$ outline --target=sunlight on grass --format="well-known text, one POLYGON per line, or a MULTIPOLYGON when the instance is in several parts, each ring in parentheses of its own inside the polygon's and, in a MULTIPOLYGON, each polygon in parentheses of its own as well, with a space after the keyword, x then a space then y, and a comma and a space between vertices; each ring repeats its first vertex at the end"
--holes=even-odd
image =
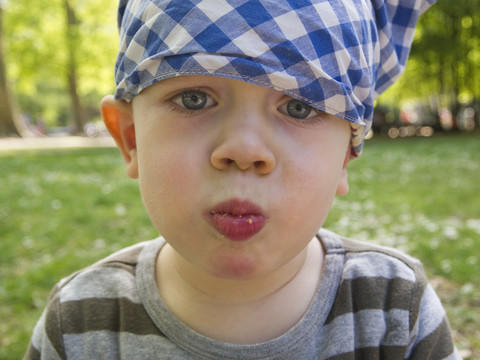
POLYGON ((428 267, 432 274, 446 276, 460 283, 472 281, 480 283, 480 273, 473 270, 479 262, 478 253, 480 233, 480 200, 477 194, 479 188, 480 163, 477 159, 480 151, 480 139, 473 137, 462 137, 441 137, 421 140, 409 139, 401 142, 378 140, 367 145, 365 157, 353 162, 349 170, 350 194, 343 198, 337 198, 329 219, 328 227, 342 234, 361 240, 373 240, 384 245, 397 247, 419 257, 428 267))
MULTIPOLYGON (((137 183, 126 176, 121 157, 116 149, 103 149, 24 151, 0 153, 0 231, 2 238, 0 247, 0 359, 20 359, 25 351, 32 329, 44 306, 52 286, 61 278, 98 260, 116 250, 157 235, 146 214, 140 199, 137 183)), ((350 193, 345 197, 337 199, 325 226, 345 236, 399 248, 422 260, 447 309, 458 344, 468 359, 478 358, 480 350, 480 313, 480 271, 480 198, 478 194, 480 174, 480 138, 473 134, 465 136, 434 137, 427 139, 375 139, 366 144, 364 155, 349 165, 350 193)))

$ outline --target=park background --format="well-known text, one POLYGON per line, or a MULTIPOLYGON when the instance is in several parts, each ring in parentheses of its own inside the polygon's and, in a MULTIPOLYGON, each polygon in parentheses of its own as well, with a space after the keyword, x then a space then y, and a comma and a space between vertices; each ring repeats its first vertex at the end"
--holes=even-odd
MULTIPOLYGON (((24 352, 33 327, 46 303, 49 291, 60 278, 91 263, 120 248, 157 235, 145 214, 135 182, 125 176, 121 156, 110 144, 99 116, 98 104, 103 95, 114 92, 113 67, 118 44, 116 24, 116 0, 0 0, 0 359, 19 359, 24 352)), ((361 158, 352 162, 350 171, 351 193, 336 201, 325 226, 346 236, 400 248, 421 259, 448 312, 457 344, 465 359, 480 359, 480 185, 480 0, 440 0, 420 20, 407 69, 397 84, 377 100, 374 127, 361 158)))

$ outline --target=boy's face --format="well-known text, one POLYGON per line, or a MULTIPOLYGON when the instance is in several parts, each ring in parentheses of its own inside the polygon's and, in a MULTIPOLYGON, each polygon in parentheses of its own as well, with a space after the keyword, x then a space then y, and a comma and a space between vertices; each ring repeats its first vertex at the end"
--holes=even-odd
POLYGON ((128 165, 129 176, 138 177, 145 206, 155 226, 180 257, 206 273, 222 278, 247 279, 269 274, 290 262, 301 253, 324 222, 336 193, 340 195, 346 194, 348 187, 345 167, 349 157, 350 128, 347 121, 316 111, 278 91, 235 80, 205 76, 182 76, 161 81, 149 87, 134 99, 131 106, 122 105, 123 121, 133 116, 136 142, 117 139, 128 165))

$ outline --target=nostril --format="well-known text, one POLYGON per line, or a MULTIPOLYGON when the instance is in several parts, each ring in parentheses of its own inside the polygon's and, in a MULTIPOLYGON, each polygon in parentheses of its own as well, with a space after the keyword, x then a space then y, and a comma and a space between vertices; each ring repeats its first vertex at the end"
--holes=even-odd
POLYGON ((266 174, 272 171, 275 167, 275 159, 272 153, 262 150, 263 149, 253 151, 249 148, 240 149, 236 148, 232 150, 227 147, 221 147, 221 146, 213 150, 210 158, 211 164, 214 168, 221 170, 229 169, 235 167, 242 171, 253 170, 261 174, 266 174))

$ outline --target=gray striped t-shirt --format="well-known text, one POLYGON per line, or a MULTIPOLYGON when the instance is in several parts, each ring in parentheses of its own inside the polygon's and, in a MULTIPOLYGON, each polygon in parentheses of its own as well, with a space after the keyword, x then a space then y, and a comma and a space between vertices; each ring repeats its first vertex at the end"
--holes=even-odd
POLYGON ((236 359, 320 359, 324 360, 369 359, 419 359, 461 359, 453 343, 444 309, 434 291, 427 281, 420 262, 395 250, 347 240, 325 230, 320 230, 318 237, 326 249, 325 264, 317 293, 304 317, 290 330, 274 340, 254 345, 238 345, 221 342, 201 335, 184 325, 166 308, 156 288, 154 267, 156 257, 165 241, 161 238, 139 244, 121 251, 61 281, 53 291, 48 304, 34 331, 26 359, 236 359))

